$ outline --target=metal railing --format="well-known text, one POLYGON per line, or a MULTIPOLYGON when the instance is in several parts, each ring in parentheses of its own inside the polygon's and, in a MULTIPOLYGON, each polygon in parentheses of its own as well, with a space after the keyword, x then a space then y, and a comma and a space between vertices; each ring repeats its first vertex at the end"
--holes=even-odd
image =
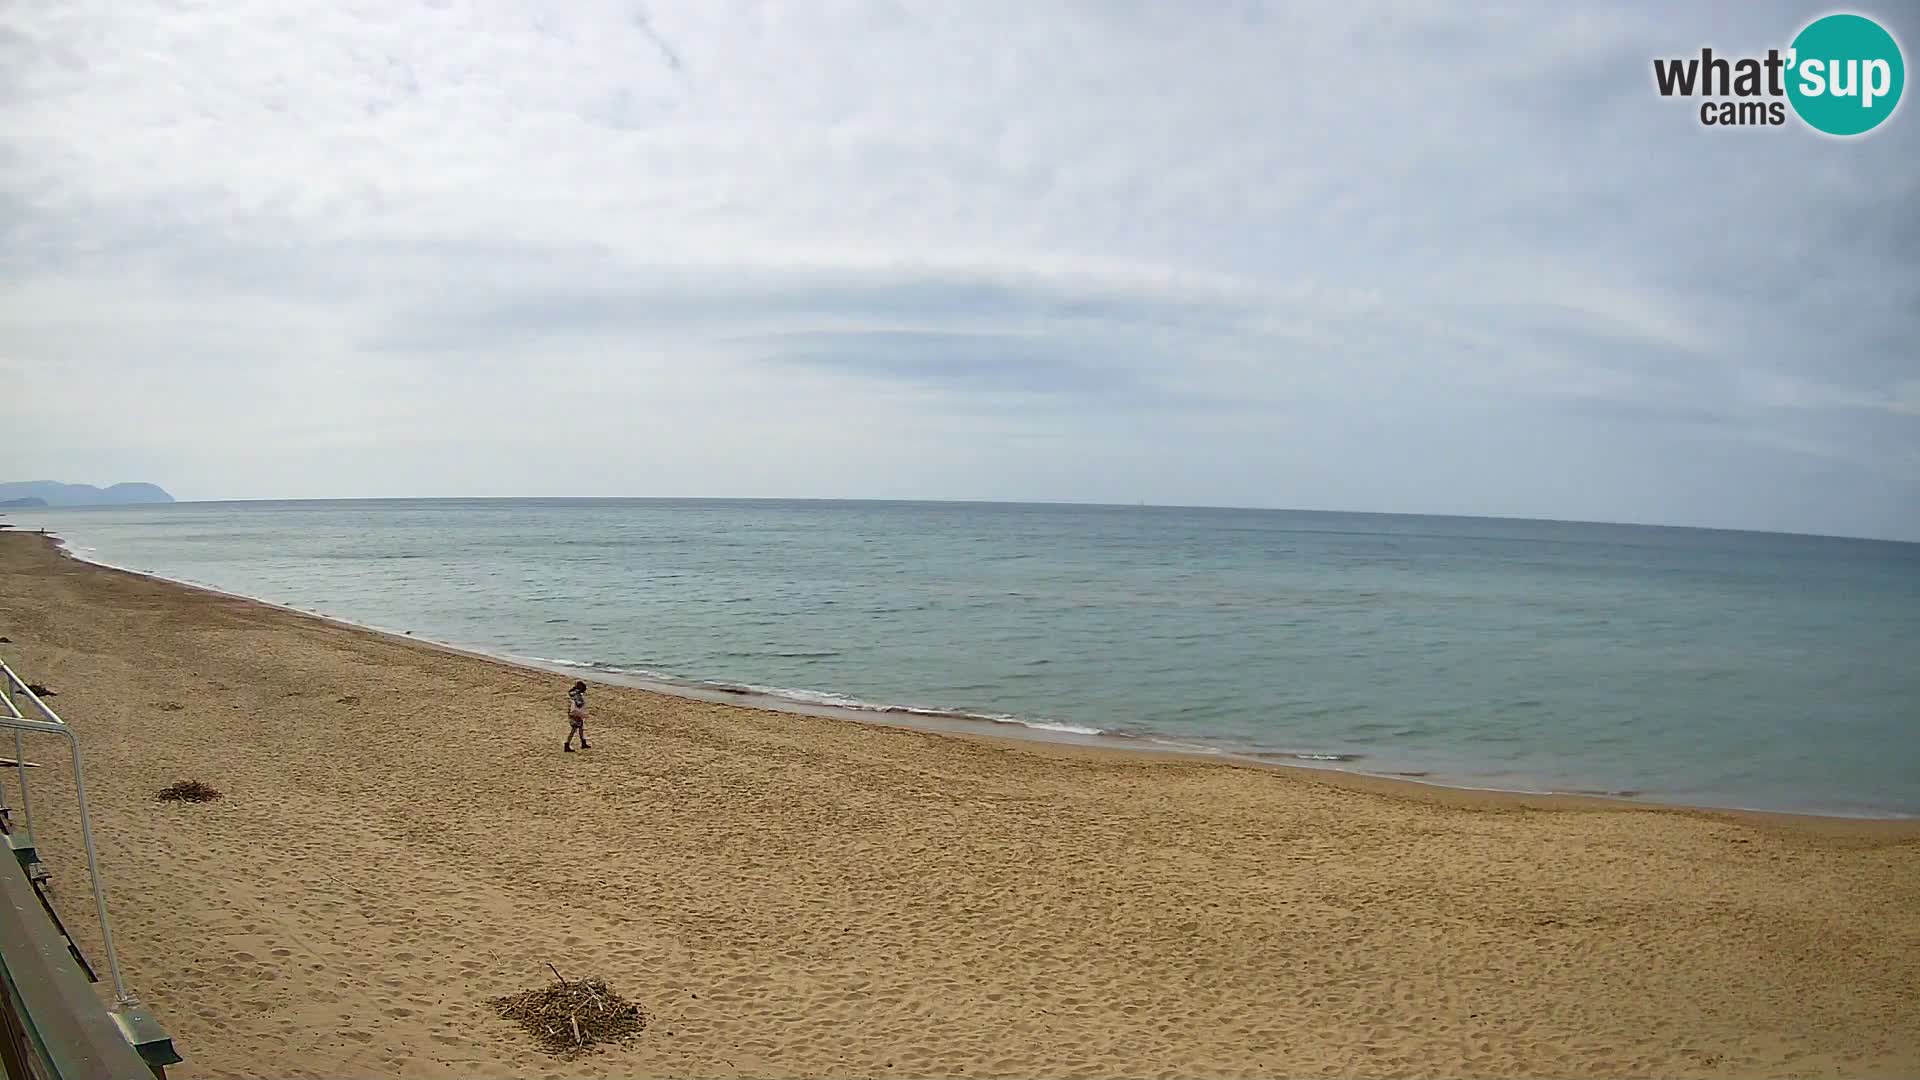
MULTIPOLYGON (((7 838, 30 882, 34 880, 34 864, 40 863, 33 820, 27 762, 24 755, 23 734, 31 733, 54 735, 66 740, 70 752, 79 826, 115 1004, 110 1016, 127 1043, 159 1074, 165 1065, 181 1061, 163 1029, 126 985, 117 954, 88 803, 83 761, 77 734, 4 660, 0 660, 0 729, 14 732, 14 766, 20 791, 24 836, 9 831, 7 838), (22 702, 38 716, 28 716, 20 710, 22 702)), ((56 926, 59 922, 49 906, 46 912, 56 926)), ((4 789, 0 784, 0 806, 4 805, 4 789)))
POLYGON ((27 766, 23 753, 22 732, 33 732, 56 735, 65 739, 70 749, 79 820, 89 876, 116 1001, 120 1005, 138 1005, 138 1000, 125 985, 114 945, 104 886, 99 870, 97 853, 88 806, 81 751, 76 733, 4 661, 0 659, 0 701, 5 712, 0 714, 0 727, 14 731, 15 764, 22 801, 24 823, 29 839, 34 838, 27 766), (16 702, 22 699, 42 717, 37 720, 23 715, 16 702))

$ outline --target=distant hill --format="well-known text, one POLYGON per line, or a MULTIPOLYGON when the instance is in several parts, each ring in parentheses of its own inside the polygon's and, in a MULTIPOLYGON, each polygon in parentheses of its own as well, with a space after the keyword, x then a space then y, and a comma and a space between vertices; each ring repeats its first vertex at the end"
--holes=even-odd
POLYGON ((22 497, 3 500, 0 500, 0 509, 9 508, 39 508, 46 507, 47 503, 44 499, 36 497, 22 497))
POLYGON ((175 502, 174 498, 159 486, 145 483, 118 483, 104 489, 84 484, 67 484, 51 481, 25 481, 21 482, 0 482, 0 505, 32 505, 14 501, 26 499, 40 500, 41 505, 52 507, 76 506, 131 505, 175 502))

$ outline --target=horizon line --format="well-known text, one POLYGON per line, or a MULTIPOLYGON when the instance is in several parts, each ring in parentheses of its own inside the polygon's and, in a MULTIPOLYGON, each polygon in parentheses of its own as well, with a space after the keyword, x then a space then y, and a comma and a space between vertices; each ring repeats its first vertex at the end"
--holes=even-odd
POLYGON ((1202 503, 1121 503, 1080 500, 1018 500, 921 497, 903 498, 808 496, 686 496, 438 495, 412 496, 176 499, 169 503, 139 503, 0 508, 0 515, 9 510, 109 510, 141 507, 293 503, 516 502, 649 502, 778 503, 870 503, 1043 507, 1077 507, 1093 509, 1193 510, 1344 515, 1378 517, 1416 517, 1563 525, 1604 526, 1781 536, 1909 545, 1920 545, 1920 539, 1636 521, 1541 517, 1495 514, 1439 513, 1272 506, 1242 506, 1202 503))

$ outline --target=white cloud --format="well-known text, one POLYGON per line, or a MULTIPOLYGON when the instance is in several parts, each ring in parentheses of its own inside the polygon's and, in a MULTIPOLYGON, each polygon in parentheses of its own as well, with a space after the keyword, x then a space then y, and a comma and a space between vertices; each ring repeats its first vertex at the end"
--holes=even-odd
POLYGON ((15 472, 77 480, 151 479, 193 497, 439 494, 787 494, 1124 499, 1600 517, 1920 536, 1913 481, 1888 470, 1920 445, 1920 240, 1910 212, 1918 128, 1907 117, 1857 143, 1788 130, 1710 131, 1649 87, 1652 57, 1782 42, 1808 15, 1798 9, 1564 11, 1517 3, 1461 12, 1386 0, 1313 8, 1053 4, 445 3, 264 3, 140 9, 99 1, 0 13, 0 363, 26 392, 0 400, 15 472))
MULTIPOLYGON (((1888 403, 1889 411, 1906 416, 1920 416, 1920 379, 1909 379, 1901 382, 1894 387, 1888 403)), ((1914 450, 1920 453, 1920 446, 1915 446, 1914 450)))

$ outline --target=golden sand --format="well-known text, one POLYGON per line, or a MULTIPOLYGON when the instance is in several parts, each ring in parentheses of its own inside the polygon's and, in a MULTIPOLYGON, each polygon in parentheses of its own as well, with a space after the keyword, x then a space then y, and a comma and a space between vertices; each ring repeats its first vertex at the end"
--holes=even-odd
MULTIPOLYGON (((1920 840, 1912 826, 1634 808, 1590 802, 1465 794, 1320 774, 906 731, 596 687, 589 753, 562 754, 566 679, 59 558, 38 536, 0 535, 0 655, 59 694, 51 702, 81 734, 125 972, 188 1057, 170 1077, 1445 1076, 1920 1076, 1920 840), (655 1018, 635 1045, 567 1062, 548 1057, 487 1001, 550 982, 550 962, 567 975, 599 975, 655 1018), (191 778, 225 795, 203 804, 157 802, 159 789, 191 778)), ((35 811, 63 913, 98 964, 66 769, 54 744, 33 742, 35 811)))

